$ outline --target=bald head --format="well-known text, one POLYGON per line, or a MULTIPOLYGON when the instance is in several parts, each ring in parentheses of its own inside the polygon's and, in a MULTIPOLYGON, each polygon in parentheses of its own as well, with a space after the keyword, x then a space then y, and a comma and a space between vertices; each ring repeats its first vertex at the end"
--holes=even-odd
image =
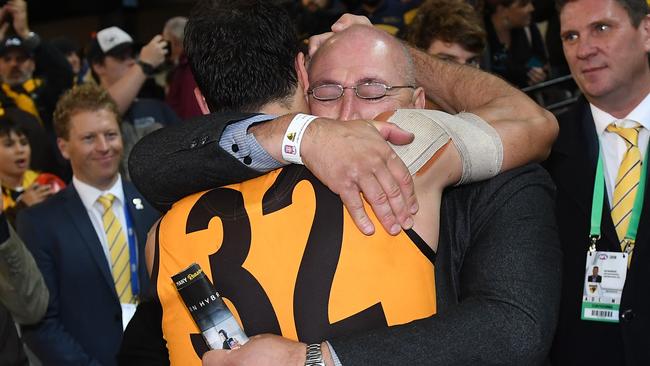
POLYGON ((327 59, 351 53, 352 51, 356 55, 364 55, 387 67, 394 67, 402 76, 406 84, 414 84, 415 82, 413 62, 408 50, 404 44, 396 38, 388 33, 372 26, 362 25, 353 25, 343 31, 337 33, 327 40, 317 51, 313 56, 310 63, 308 71, 311 70, 311 65, 317 62, 319 58, 323 57, 327 59), (385 59, 388 54, 392 59, 385 59))
POLYGON ((170 36, 164 38, 174 38, 181 42, 183 41, 184 35, 184 30, 188 20, 189 19, 185 17, 178 16, 170 19, 166 22, 162 33, 166 33, 170 36))
POLYGON ((420 88, 400 88, 388 89, 385 97, 370 99, 359 98, 351 88, 366 83, 377 83, 392 87, 415 86, 413 63, 405 46, 390 34, 370 26, 354 25, 344 31, 337 33, 325 42, 314 55, 308 68, 310 88, 331 84, 340 85, 346 88, 342 96, 336 100, 322 101, 310 94, 309 101, 312 113, 322 116, 346 120, 359 118, 370 119, 382 112, 399 108, 419 108, 423 107, 418 101, 423 94, 420 88))
POLYGON ((184 36, 184 32, 188 19, 184 17, 174 17, 168 20, 165 25, 163 29, 163 38, 170 42, 171 49, 171 53, 170 57, 176 64, 179 58, 183 51, 184 36))

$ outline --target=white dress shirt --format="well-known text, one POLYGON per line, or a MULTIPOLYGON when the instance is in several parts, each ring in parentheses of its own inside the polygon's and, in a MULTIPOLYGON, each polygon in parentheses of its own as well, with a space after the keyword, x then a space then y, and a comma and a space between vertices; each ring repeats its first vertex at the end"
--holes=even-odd
MULTIPOLYGON (((611 205, 615 183, 620 165, 626 151, 626 145, 624 139, 615 133, 606 131, 607 126, 613 123, 617 126, 626 128, 633 127, 635 122, 640 124, 643 128, 640 130, 638 143, 641 154, 642 163, 644 162, 650 136, 650 94, 648 94, 639 105, 637 105, 624 119, 618 119, 603 111, 591 104, 590 106, 599 140, 601 150, 603 158, 603 165, 608 198, 611 205)), ((644 164, 642 169, 646 169, 644 164)))
POLYGON ((102 191, 81 181, 73 176, 72 182, 80 197, 83 204, 87 211, 98 238, 101 244, 110 269, 112 270, 112 265, 108 242, 104 228, 102 219, 104 212, 104 207, 97 200, 100 196, 111 194, 115 196, 112 206, 112 210, 122 226, 126 238, 127 236, 127 226, 124 208, 125 208, 125 197, 122 186, 121 176, 118 175, 118 179, 108 190, 102 191))

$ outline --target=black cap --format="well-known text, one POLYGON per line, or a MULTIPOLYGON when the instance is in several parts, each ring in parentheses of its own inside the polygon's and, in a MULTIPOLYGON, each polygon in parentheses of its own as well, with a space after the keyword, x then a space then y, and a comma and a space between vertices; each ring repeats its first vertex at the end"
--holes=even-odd
POLYGON ((19 36, 9 36, 3 40, 0 44, 0 56, 5 55, 9 50, 16 49, 22 51, 29 56, 32 56, 32 51, 19 36))

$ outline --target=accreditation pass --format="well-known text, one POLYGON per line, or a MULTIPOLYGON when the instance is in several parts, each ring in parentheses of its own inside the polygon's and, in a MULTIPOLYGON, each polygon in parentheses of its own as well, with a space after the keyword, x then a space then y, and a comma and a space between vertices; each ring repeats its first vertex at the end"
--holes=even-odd
POLYGON ((588 251, 587 256, 585 270, 583 297, 581 315, 582 320, 610 322, 619 323, 619 310, 621 297, 627 273, 627 266, 628 254, 623 252, 588 251))

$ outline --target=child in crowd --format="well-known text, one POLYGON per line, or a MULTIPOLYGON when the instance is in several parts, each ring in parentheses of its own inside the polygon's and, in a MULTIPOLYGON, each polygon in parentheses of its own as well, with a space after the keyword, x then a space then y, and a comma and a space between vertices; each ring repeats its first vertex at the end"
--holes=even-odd
POLYGON ((39 173, 30 169, 31 149, 26 133, 21 127, 12 120, 7 118, 0 118, 0 181, 2 190, 3 210, 10 222, 14 224, 16 213, 22 208, 31 206, 41 202, 65 186, 61 179, 49 173, 39 173))

